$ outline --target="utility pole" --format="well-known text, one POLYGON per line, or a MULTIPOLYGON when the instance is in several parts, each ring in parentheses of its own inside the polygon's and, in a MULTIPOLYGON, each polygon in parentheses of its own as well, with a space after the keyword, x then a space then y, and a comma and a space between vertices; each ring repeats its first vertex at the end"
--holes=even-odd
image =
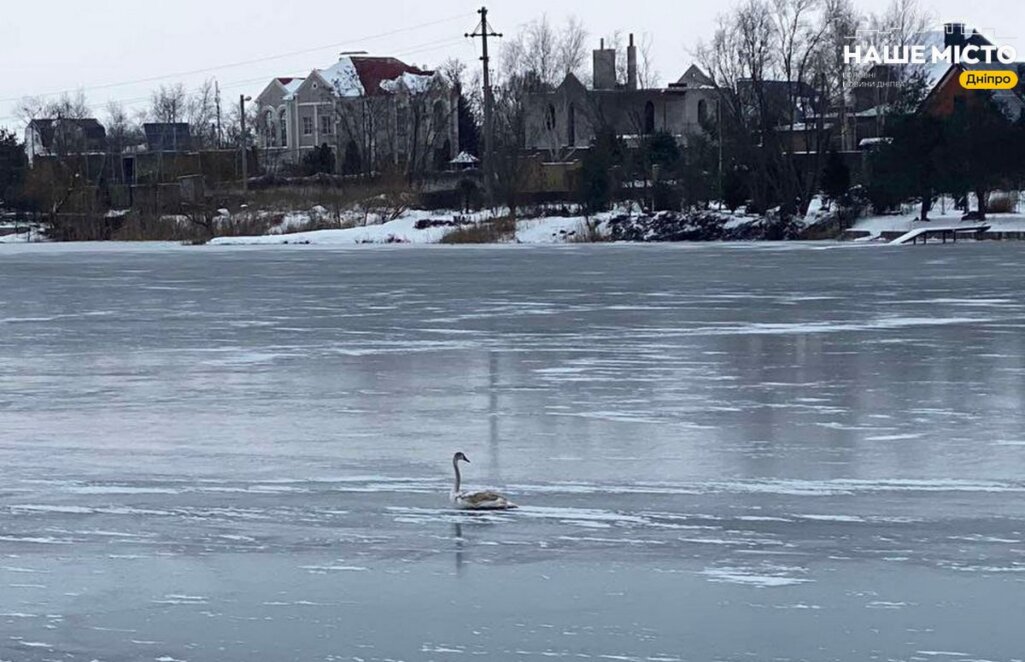
POLYGON ((723 132, 724 132, 722 120, 722 105, 723 97, 720 91, 716 100, 718 144, 718 188, 719 210, 722 211, 724 192, 724 178, 723 167, 724 163, 723 150, 723 132))
POLYGON ((215 93, 216 115, 216 149, 222 149, 224 145, 222 126, 222 115, 221 96, 218 82, 215 78, 215 93))
POLYGON ((242 165, 242 181, 243 191, 248 190, 248 159, 246 117, 246 112, 245 107, 246 101, 250 99, 243 94, 240 97, 240 111, 241 133, 240 137, 242 165))
POLYGON ((503 34, 494 32, 488 22, 488 10, 485 5, 478 12, 481 17, 480 23, 473 33, 466 33, 465 38, 481 38, 482 45, 483 80, 484 108, 484 147, 483 154, 485 186, 489 203, 494 204, 493 185, 494 111, 494 98, 491 82, 490 61, 488 43, 489 37, 501 38, 503 34))

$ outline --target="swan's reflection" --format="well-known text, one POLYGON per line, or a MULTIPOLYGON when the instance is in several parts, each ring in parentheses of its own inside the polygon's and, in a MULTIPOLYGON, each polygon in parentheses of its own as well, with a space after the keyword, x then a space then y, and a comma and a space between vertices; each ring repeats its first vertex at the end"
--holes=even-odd
POLYGON ((494 351, 489 351, 489 425, 490 467, 491 477, 497 480, 500 476, 499 451, 499 408, 498 395, 499 371, 498 354, 494 351))
POLYGON ((455 522, 453 525, 453 537, 455 545, 455 557, 456 575, 461 577, 463 575, 465 560, 464 540, 462 530, 462 522, 455 522))
POLYGON ((495 513, 483 512, 461 511, 458 516, 452 523, 452 535, 456 575, 462 576, 471 562, 469 549, 472 545, 474 540, 473 532, 481 533, 483 529, 489 529, 499 524, 495 519, 495 513), (468 535, 464 535, 464 529, 468 535))

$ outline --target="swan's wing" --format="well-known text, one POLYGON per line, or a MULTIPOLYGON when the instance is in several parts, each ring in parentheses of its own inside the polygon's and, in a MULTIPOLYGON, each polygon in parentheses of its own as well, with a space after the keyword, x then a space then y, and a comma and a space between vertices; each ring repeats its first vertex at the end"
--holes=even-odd
POLYGON ((466 493, 459 496, 460 501, 473 508, 482 508, 486 507, 501 508, 515 507, 507 498, 497 492, 487 491, 480 491, 482 492, 466 493))

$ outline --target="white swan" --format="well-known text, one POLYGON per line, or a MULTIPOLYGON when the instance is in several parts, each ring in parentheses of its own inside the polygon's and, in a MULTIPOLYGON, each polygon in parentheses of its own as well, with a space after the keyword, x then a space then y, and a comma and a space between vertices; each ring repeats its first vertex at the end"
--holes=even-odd
POLYGON ((459 462, 470 462, 463 452, 456 452, 453 458, 453 466, 455 474, 455 483, 450 495, 451 502, 458 508, 468 510, 505 510, 518 508, 517 506, 502 495, 493 491, 465 492, 460 491, 461 481, 459 462))

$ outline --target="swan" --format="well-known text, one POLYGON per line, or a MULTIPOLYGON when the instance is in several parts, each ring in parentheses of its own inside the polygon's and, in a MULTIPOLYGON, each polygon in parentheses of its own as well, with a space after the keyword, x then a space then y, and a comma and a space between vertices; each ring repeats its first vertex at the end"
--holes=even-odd
POLYGON ((506 510, 518 508, 517 506, 502 495, 493 491, 465 492, 460 491, 461 481, 459 462, 471 463, 463 452, 456 452, 452 462, 455 474, 455 483, 450 495, 451 502, 458 508, 466 510, 506 510))

